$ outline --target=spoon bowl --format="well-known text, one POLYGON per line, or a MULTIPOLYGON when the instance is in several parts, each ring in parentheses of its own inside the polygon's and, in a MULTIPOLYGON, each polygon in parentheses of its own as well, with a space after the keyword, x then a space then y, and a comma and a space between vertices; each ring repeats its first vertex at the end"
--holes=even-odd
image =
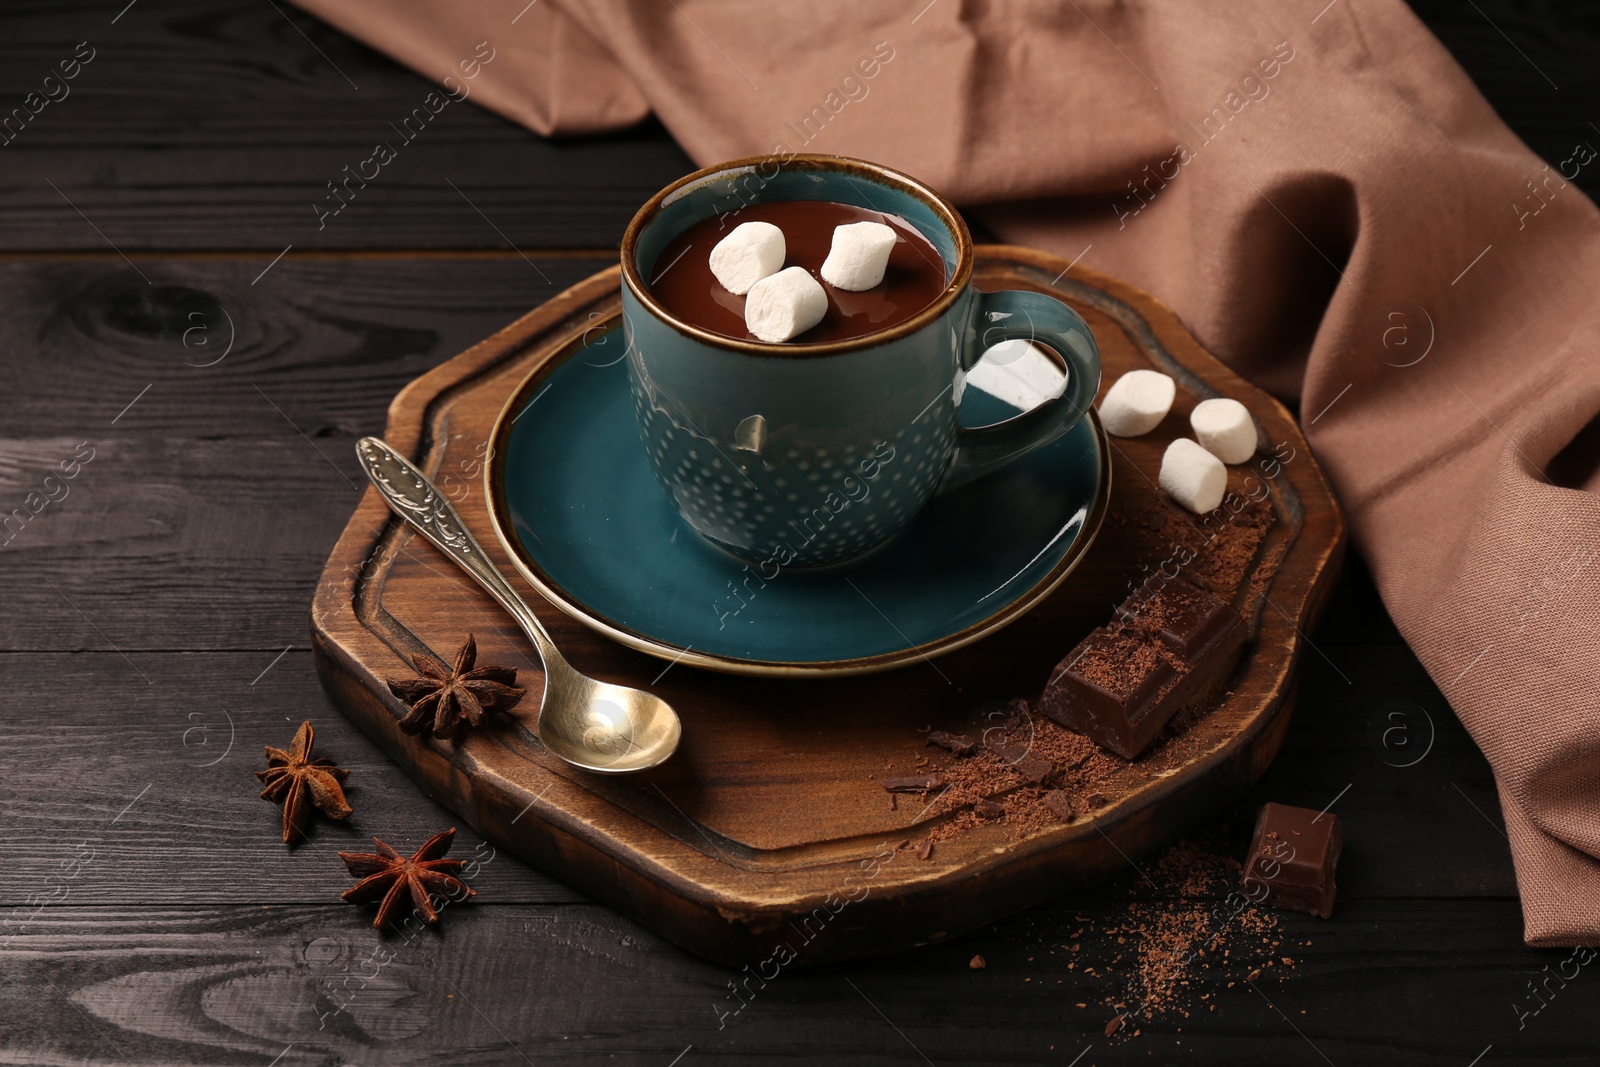
POLYGON ((539 651, 545 674, 545 687, 538 718, 531 728, 550 753, 572 765, 596 773, 618 774, 642 771, 661 764, 675 752, 681 738, 681 723, 671 704, 648 692, 591 678, 574 669, 560 653, 543 624, 509 584, 468 531, 449 502, 420 470, 379 438, 365 436, 356 446, 364 472, 391 509, 473 577, 515 620, 539 651))
POLYGON ((538 734, 548 749, 569 763, 597 773, 629 773, 657 765, 662 760, 658 753, 675 751, 680 739, 681 727, 679 718, 667 702, 648 692, 590 678, 570 671, 548 676, 538 734))

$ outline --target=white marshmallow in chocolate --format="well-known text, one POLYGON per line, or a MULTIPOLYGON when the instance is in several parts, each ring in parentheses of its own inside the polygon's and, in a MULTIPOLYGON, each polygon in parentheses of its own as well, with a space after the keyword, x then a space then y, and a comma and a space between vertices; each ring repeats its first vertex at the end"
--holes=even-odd
POLYGON ((745 317, 747 328, 761 340, 771 343, 786 342, 821 322, 828 308, 828 298, 822 286, 802 267, 792 266, 755 282, 746 296, 745 317))
POLYGON ((864 291, 879 285, 884 277, 889 256, 898 238, 893 228, 880 223, 865 221, 835 227, 829 254, 820 270, 821 277, 836 288, 851 291, 864 291))
POLYGON ((781 269, 786 255, 786 243, 782 231, 775 225, 765 222, 746 222, 737 226, 711 250, 709 262, 710 268, 720 284, 729 291, 738 295, 746 294, 757 281, 772 275, 781 269))
POLYGON ((1121 437, 1135 437, 1150 432, 1163 420, 1170 410, 1175 398, 1175 382, 1167 375, 1153 370, 1133 370, 1122 375, 1109 389, 1098 410, 1102 424, 1108 433, 1121 437))
POLYGON ((1190 420, 1199 444, 1227 465, 1247 462, 1257 451, 1257 430, 1249 411, 1239 401, 1224 398, 1206 400, 1197 405, 1191 415, 1190 420))
POLYGON ((1218 458, 1194 441, 1186 438, 1178 438, 1171 442, 1164 454, 1158 480, 1161 488, 1183 506, 1198 514, 1210 512, 1221 504, 1226 490, 1226 468, 1218 458))

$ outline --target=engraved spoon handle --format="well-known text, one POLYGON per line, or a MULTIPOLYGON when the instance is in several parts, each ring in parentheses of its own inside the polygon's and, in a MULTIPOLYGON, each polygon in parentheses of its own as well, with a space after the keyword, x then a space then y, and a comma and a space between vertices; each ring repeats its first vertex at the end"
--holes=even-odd
POLYGON ((517 622, 537 648, 545 664, 547 675, 554 669, 570 669, 540 620, 508 583, 464 525, 451 504, 418 468, 379 438, 368 436, 357 442, 357 453, 366 474, 390 508, 472 576, 517 622))

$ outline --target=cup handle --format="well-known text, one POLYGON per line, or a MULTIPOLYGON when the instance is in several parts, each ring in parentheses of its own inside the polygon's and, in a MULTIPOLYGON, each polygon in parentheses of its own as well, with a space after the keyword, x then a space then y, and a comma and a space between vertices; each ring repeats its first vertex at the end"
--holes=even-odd
POLYGON ((1040 341, 1055 350, 1066 363, 1067 373, 1063 393, 999 424, 977 428, 958 428, 954 456, 936 492, 942 493, 989 473, 1062 437, 1085 415, 1097 395, 1101 375, 1098 346, 1084 318, 1060 300, 1032 291, 977 292, 972 325, 960 361, 964 372, 976 365, 989 347, 1010 340, 1040 341))

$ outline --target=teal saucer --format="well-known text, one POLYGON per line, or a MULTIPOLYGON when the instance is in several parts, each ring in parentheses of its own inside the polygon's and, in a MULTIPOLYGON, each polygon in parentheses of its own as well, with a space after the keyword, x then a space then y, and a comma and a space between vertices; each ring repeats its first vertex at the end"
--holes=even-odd
MULTIPOLYGON (((629 393, 621 333, 593 331, 536 365, 510 398, 495 427, 486 478, 491 521, 516 566, 541 593, 565 612, 619 642, 668 660, 730 673, 790 676, 866 673, 890 669, 958 649, 1004 627, 1043 600, 1081 560, 1106 514, 1110 488, 1109 449, 1092 414, 1059 440, 1001 470, 934 499, 903 534, 867 558, 823 571, 782 570, 769 579, 703 541, 680 517, 648 466, 629 393)), ((1016 415, 1020 409, 970 387, 960 409, 963 424, 984 425, 1016 415)))

